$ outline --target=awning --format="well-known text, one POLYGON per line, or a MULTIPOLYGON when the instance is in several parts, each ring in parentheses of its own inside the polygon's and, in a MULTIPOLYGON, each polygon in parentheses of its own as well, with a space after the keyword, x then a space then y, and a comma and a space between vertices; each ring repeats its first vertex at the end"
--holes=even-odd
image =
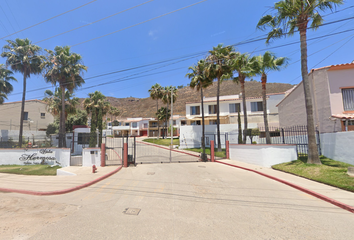
POLYGON ((333 118, 337 118, 343 120, 350 120, 354 119, 354 114, 336 114, 332 115, 333 118))

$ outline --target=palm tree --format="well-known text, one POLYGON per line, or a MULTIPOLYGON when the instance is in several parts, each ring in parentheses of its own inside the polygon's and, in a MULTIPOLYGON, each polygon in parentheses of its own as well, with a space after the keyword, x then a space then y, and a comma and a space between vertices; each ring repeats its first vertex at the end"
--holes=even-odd
MULTIPOLYGON (((255 57, 250 57, 250 55, 248 54, 242 54, 238 52, 236 52, 234 57, 232 60, 232 69, 237 72, 238 76, 233 79, 235 83, 240 83, 241 85, 242 104, 243 106, 244 127, 244 131, 248 129, 247 112, 246 102, 245 85, 245 80, 247 77, 251 77, 255 75, 254 69, 255 57)), ((246 141, 247 134, 244 132, 242 140, 245 145, 246 141)))
MULTIPOLYGON (((170 117, 171 116, 170 111, 168 108, 162 107, 157 111, 156 115, 158 122, 164 122, 164 121, 166 122, 170 117)), ((166 128, 167 130, 167 127, 166 128)))
MULTIPOLYGON (((99 124, 99 120, 98 115, 101 115, 101 119, 103 115, 103 113, 101 109, 101 114, 99 114, 101 107, 105 106, 106 104, 104 103, 106 98, 100 91, 96 91, 93 93, 89 93, 89 98, 86 98, 83 103, 84 107, 84 108, 88 114, 91 113, 91 126, 90 143, 90 147, 95 147, 96 145, 96 129, 98 124, 99 129, 100 129, 99 124)), ((107 110, 108 112, 108 109, 104 109, 107 110)))
POLYGON ((313 113, 312 97, 310 91, 310 86, 308 78, 307 49, 307 29, 309 24, 312 29, 316 30, 323 23, 323 19, 319 12, 329 9, 331 10, 337 6, 343 4, 344 0, 283 0, 276 3, 272 9, 276 11, 274 16, 270 15, 263 16, 257 24, 258 29, 265 30, 268 26, 272 29, 268 34, 266 42, 267 43, 274 38, 280 38, 287 35, 292 36, 296 30, 300 32, 301 64, 302 81, 304 89, 307 118, 308 144, 308 163, 317 164, 321 164, 319 157, 316 141, 313 113))
MULTIPOLYGON (((162 100, 166 105, 167 111, 168 109, 168 107, 171 103, 172 98, 174 104, 177 98, 177 88, 173 86, 166 86, 162 91, 162 100)), ((165 134, 167 138, 167 133, 168 125, 167 123, 168 119, 167 117, 165 120, 166 127, 166 131, 165 134)), ((170 130, 173 131, 173 130, 174 129, 170 130)))
POLYGON ((213 79, 207 78, 204 73, 205 67, 206 64, 204 60, 200 60, 197 65, 187 68, 193 72, 189 73, 185 74, 187 75, 185 76, 192 80, 191 81, 189 85, 192 89, 196 88, 198 92, 200 89, 201 95, 201 101, 202 121, 202 149, 203 153, 201 157, 202 160, 205 161, 207 160, 205 152, 205 132, 204 111, 203 89, 204 88, 206 88, 212 84, 213 79))
MULTIPOLYGON (((156 84, 152 86, 150 90, 149 89, 150 97, 154 100, 156 100, 156 114, 159 108, 158 107, 158 100, 162 98, 163 94, 162 93, 162 88, 160 84, 156 83, 156 84)), ((160 126, 158 122, 158 140, 160 136, 160 126)))
POLYGON ((65 95, 66 89, 71 93, 85 82, 82 76, 83 70, 87 71, 87 67, 82 64, 82 59, 81 55, 71 52, 69 46, 56 46, 54 51, 45 49, 49 54, 46 60, 41 66, 45 69, 45 73, 44 77, 46 81, 52 83, 54 86, 58 83, 62 94, 61 99, 62 104, 61 105, 62 108, 60 117, 59 136, 59 147, 66 147, 65 136, 65 95))
POLYGON ((108 112, 109 115, 110 113, 111 117, 111 122, 113 122, 113 116, 114 116, 116 117, 120 115, 120 110, 118 108, 111 106, 108 112))
POLYGON ((99 130, 100 135, 99 136, 99 147, 101 146, 103 134, 103 116, 107 114, 111 108, 111 106, 109 102, 104 98, 105 99, 99 99, 96 106, 98 108, 97 125, 97 126, 99 130))
POLYGON ((44 60, 44 56, 40 55, 41 48, 39 46, 35 45, 28 39, 21 39, 17 38, 15 41, 11 40, 6 40, 8 44, 3 47, 2 57, 6 57, 6 65, 11 67, 12 71, 21 73, 23 76, 23 89, 21 109, 20 120, 19 143, 20 148, 22 145, 23 125, 24 115, 25 100, 26 92, 26 80, 32 76, 30 75, 36 75, 41 74, 42 70, 40 66, 43 60, 44 60))
POLYGON ((280 57, 278 58, 272 53, 268 51, 261 55, 256 57, 256 65, 255 63, 256 68, 255 68, 258 75, 261 75, 262 88, 263 108, 264 122, 266 137, 266 144, 271 144, 271 142, 268 123, 267 112, 266 91, 267 75, 269 71, 279 71, 283 65, 287 64, 288 59, 284 57, 280 57))
MULTIPOLYGON (((60 117, 60 115, 62 108, 61 106, 62 102, 61 100, 62 96, 61 89, 59 88, 55 88, 54 94, 51 90, 46 90, 45 92, 45 96, 43 100, 47 105, 47 111, 51 113, 54 117, 60 117)), ((73 94, 68 91, 65 91, 64 97, 65 101, 65 111, 64 115, 66 120, 69 114, 70 115, 75 114, 77 110, 76 107, 79 103, 79 98, 75 97, 73 97, 73 94)))
POLYGON ((17 81, 16 78, 13 77, 13 72, 5 68, 4 64, 0 64, 0 104, 2 104, 7 97, 7 94, 11 93, 13 91, 13 87, 10 81, 17 81))
POLYGON ((220 43, 217 47, 213 47, 213 50, 209 51, 210 55, 207 58, 208 65, 207 63, 205 70, 206 77, 214 79, 217 79, 217 130, 218 152, 222 151, 221 147, 220 130, 220 118, 219 103, 220 85, 223 80, 231 79, 233 75, 232 74, 231 59, 233 59, 235 54, 234 47, 230 46, 223 47, 220 43))

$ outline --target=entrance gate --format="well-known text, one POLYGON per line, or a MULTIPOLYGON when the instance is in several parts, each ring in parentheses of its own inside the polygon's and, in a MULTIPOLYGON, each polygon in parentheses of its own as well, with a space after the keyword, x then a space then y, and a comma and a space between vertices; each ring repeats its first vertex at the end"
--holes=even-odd
POLYGON ((172 150, 167 146, 157 145, 153 143, 149 143, 142 141, 136 141, 136 151, 135 164, 162 163, 177 163, 192 162, 196 162, 200 161, 199 154, 197 153, 190 155, 184 152, 177 149, 172 150))
POLYGON ((123 165, 124 151, 124 144, 127 143, 128 149, 128 164, 137 164, 160 163, 177 163, 192 162, 196 162, 200 161, 199 153, 194 153, 192 154, 177 150, 176 149, 172 150, 167 146, 162 146, 137 140, 136 137, 116 137, 114 138, 106 137, 103 142, 106 144, 106 165, 123 165))
POLYGON ((106 137, 102 139, 102 142, 105 143, 106 154, 105 159, 105 165, 108 166, 119 165, 123 165, 123 157, 124 151, 123 147, 124 145, 124 141, 123 137, 116 138, 106 137))

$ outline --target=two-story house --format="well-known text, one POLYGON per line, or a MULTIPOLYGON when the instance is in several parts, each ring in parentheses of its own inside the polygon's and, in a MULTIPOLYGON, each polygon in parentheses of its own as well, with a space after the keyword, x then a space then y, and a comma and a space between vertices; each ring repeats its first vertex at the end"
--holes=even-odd
MULTIPOLYGON (((320 133, 325 133, 350 130, 348 131, 354 131, 354 62, 346 64, 333 65, 311 70, 309 74, 310 90, 312 98, 315 125, 320 133)), ((284 127, 307 124, 303 84, 301 81, 278 105, 279 113, 280 126, 284 127)))
POLYGON ((117 136, 147 136, 148 134, 148 127, 149 121, 153 119, 154 118, 129 118, 122 120, 122 119, 117 121, 119 121, 119 126, 113 126, 112 129, 114 131, 114 135, 117 136))
MULTIPOLYGON (((228 96, 220 96, 219 100, 220 112, 220 124, 237 124, 238 111, 240 111, 241 121, 243 124, 243 112, 242 97, 239 95, 230 95, 228 96)), ((261 127, 264 125, 262 97, 246 97, 246 105, 248 120, 248 128, 254 128, 261 127)), ((272 126, 278 126, 279 121, 278 118, 278 110, 276 106, 284 97, 286 93, 276 93, 272 94, 267 94, 267 109, 269 125, 272 126)), ((186 103, 186 125, 201 125, 202 121, 201 106, 201 102, 192 102, 190 103, 186 103)), ((204 107, 205 125, 217 125, 217 106, 216 97, 210 97, 208 98, 204 98, 204 107)))
MULTIPOLYGON (((25 106, 23 120, 23 131, 46 131, 48 124, 53 123, 54 119, 53 115, 47 111, 47 105, 45 102, 38 100, 25 100, 25 106)), ((20 121, 21 107, 22 101, 16 102, 10 102, 4 103, 0 105, 1 118, 0 125, 0 130, 19 130, 20 126, 20 121)))

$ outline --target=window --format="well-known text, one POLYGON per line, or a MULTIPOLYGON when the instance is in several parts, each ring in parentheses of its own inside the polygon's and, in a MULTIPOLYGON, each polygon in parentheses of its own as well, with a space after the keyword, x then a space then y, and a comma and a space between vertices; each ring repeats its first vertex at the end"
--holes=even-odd
POLYGON ((158 126, 157 122, 153 122, 149 125, 152 127, 158 127, 158 126))
POLYGON ((28 120, 28 112, 24 112, 23 119, 24 120, 28 120))
POLYGON ((238 113, 239 110, 241 113, 240 107, 240 103, 231 103, 233 104, 229 104, 229 113, 238 113))
POLYGON ((132 124, 132 128, 137 128, 137 122, 133 122, 132 124))
POLYGON ((348 120, 348 126, 353 126, 354 124, 354 120, 348 120))
POLYGON ((190 115, 200 115, 200 106, 191 106, 190 109, 190 115))
POLYGON ((217 120, 210 120, 209 123, 209 125, 217 125, 217 120))
POLYGON ((209 107, 209 114, 216 114, 217 112, 217 105, 211 105, 207 106, 209 107))
POLYGON ((196 121, 192 121, 191 124, 192 125, 201 125, 200 120, 196 121))
POLYGON ((342 89, 343 104, 344 110, 345 111, 354 111, 354 88, 349 88, 351 89, 342 89))
POLYGON ((41 113, 41 119, 45 119, 45 113, 41 113))
POLYGON ((78 144, 89 144, 90 134, 91 133, 78 133, 78 144))
POLYGON ((176 120, 173 120, 173 125, 176 125, 176 120))
POLYGON ((129 126, 129 123, 125 123, 125 126, 129 126))
POLYGON ((186 121, 181 121, 181 126, 185 126, 186 125, 186 121))
POLYGON ((262 111, 263 111, 263 103, 261 102, 251 102, 251 112, 262 111))
POLYGON ((143 128, 148 128, 148 124, 146 123, 144 123, 143 126, 143 128))

